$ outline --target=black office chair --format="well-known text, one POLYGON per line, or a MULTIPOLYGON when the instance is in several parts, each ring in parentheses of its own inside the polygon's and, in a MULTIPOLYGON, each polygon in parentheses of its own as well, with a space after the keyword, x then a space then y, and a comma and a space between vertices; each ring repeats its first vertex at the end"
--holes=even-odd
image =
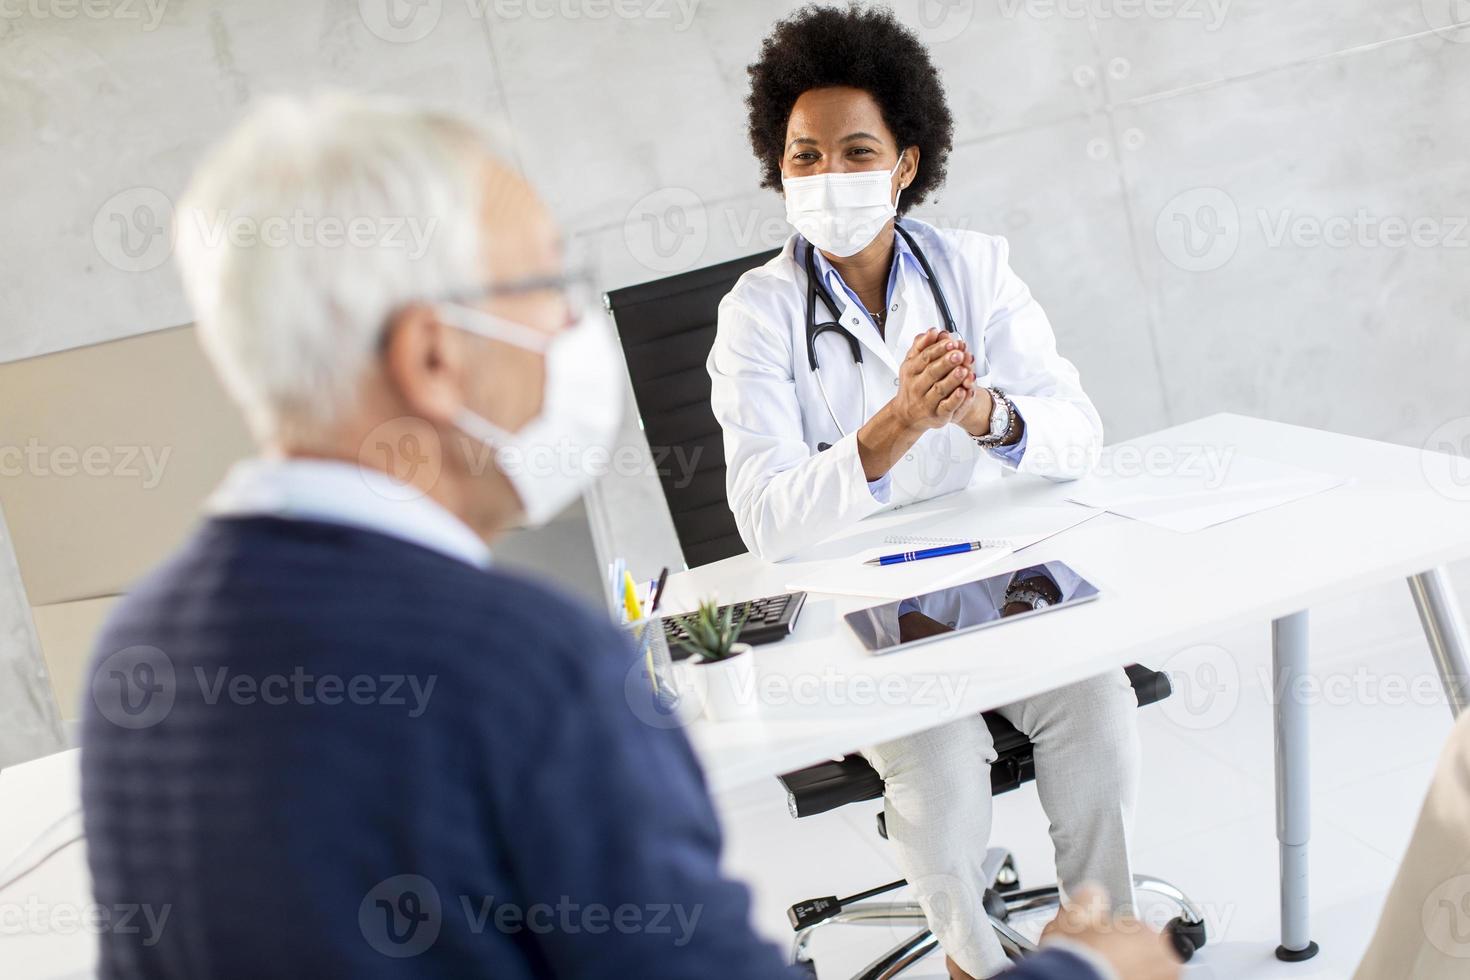
POLYGON ((603 300, 616 322, 643 427, 651 449, 687 566, 692 568, 746 552, 726 497, 724 452, 721 430, 710 406, 711 383, 704 364, 714 341, 718 303, 744 272, 768 261, 780 250, 771 251, 611 292, 603 300), (665 463, 672 452, 679 452, 694 463, 691 475, 665 463), (679 476, 691 476, 688 484, 680 485, 679 476))
MULTIPOLYGON (((710 381, 704 364, 714 339, 718 303, 742 274, 778 254, 775 250, 607 293, 603 301, 616 322, 644 429, 656 456, 679 450, 695 462, 692 481, 680 484, 676 467, 660 468, 660 477, 687 566, 695 567, 745 552, 727 501, 722 435, 709 403, 710 381)), ((871 899, 906 885, 900 879, 845 898, 827 896, 796 903, 787 912, 795 933, 792 960, 816 977, 808 946, 816 929, 837 924, 925 923, 918 902, 875 902, 871 899)), ((883 796, 883 780, 862 755, 852 754, 840 760, 823 762, 782 776, 792 816, 800 818, 883 796)), ((985 910, 1007 953, 1015 959, 1034 951, 1035 945, 1010 924, 1013 917, 1057 907, 1060 899, 1057 885, 1023 890, 1012 854, 1001 848, 990 848, 985 863, 985 910)), ((1033 744, 997 712, 984 713, 998 759, 990 767, 993 794, 1008 792, 1035 778, 1033 744)), ((1179 910, 1165 927, 1181 957, 1188 960, 1207 940, 1202 914, 1182 892, 1160 879, 1137 875, 1136 888, 1162 897, 1179 910)), ((864 980, 894 977, 930 953, 938 943, 927 928, 921 928, 857 975, 864 980)), ((1170 696, 1168 676, 1134 664, 1126 669, 1141 708, 1170 696)), ((888 837, 883 813, 878 813, 878 834, 888 837)))

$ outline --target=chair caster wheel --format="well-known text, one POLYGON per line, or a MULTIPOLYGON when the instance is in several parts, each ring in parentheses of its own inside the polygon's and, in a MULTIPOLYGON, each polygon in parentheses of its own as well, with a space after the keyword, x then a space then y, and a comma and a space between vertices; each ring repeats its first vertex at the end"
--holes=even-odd
POLYGON ((995 890, 1003 894, 1007 894, 1019 890, 1021 886, 1019 874, 1013 857, 1007 857, 996 876, 994 883, 995 890))
POLYGON ((1164 928, 1164 933, 1170 940, 1181 961, 1189 962, 1197 950, 1205 945, 1207 941, 1206 927, 1204 921, 1192 921, 1180 916, 1170 919, 1164 928))
POLYGON ((817 972, 814 961, 807 959, 796 960, 794 965, 802 976, 809 978, 809 980, 817 980, 817 972))

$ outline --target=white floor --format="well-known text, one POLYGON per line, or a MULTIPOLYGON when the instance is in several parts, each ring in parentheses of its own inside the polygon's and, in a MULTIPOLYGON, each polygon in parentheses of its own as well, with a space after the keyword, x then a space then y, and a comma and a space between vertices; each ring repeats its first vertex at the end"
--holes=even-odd
MULTIPOLYGON (((1217 637, 1212 644, 1180 652, 1164 665, 1175 682, 1176 696, 1141 713, 1144 768, 1134 843, 1136 870, 1173 881, 1205 911, 1211 940, 1184 972, 1190 980, 1349 977, 1375 926, 1380 906, 1414 826, 1425 789, 1451 722, 1406 586, 1397 584, 1312 611, 1313 676, 1321 685, 1312 696, 1312 931, 1322 953, 1311 961, 1290 965, 1274 959, 1278 921, 1268 625, 1217 637)), ((780 784, 772 780, 718 798, 727 837, 727 867, 753 889, 757 927, 785 948, 792 937, 784 910, 799 899, 852 893, 901 876, 889 847, 875 832, 876 801, 797 821, 788 816, 780 784)), ((1053 853, 1033 786, 997 799, 993 842, 1013 850, 1026 886, 1053 879, 1053 853)), ((812 943, 822 978, 848 977, 913 930, 906 927, 835 927, 812 943)), ((943 978, 942 959, 932 955, 909 975, 943 978)), ((1463 604, 1470 605, 1470 566, 1454 569, 1463 604)))

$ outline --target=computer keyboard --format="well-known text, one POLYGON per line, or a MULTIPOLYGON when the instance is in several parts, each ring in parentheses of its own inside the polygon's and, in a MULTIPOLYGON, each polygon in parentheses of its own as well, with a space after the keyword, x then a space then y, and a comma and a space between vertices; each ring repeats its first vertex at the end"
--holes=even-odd
MULTIPOLYGON (((791 634, 806 597, 805 591, 768 597, 720 606, 721 611, 734 607, 737 622, 746 606, 750 610, 739 633, 739 641, 755 645, 770 643, 780 640, 791 634)), ((673 660, 682 660, 691 655, 676 642, 688 636, 675 616, 665 616, 662 621, 673 660)))

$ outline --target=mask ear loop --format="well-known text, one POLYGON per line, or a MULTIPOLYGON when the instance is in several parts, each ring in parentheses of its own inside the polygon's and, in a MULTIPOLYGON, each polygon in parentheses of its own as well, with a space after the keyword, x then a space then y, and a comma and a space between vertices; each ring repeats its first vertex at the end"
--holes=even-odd
MULTIPOLYGON (((476 308, 456 303, 439 303, 432 308, 441 321, 454 328, 484 338, 509 344, 542 355, 543 360, 557 337, 476 308)), ((493 450, 498 461, 504 452, 514 444, 515 433, 500 427, 464 405, 456 410, 452 424, 462 432, 493 450)))
MULTIPOLYGON (((901 182, 894 195, 893 205, 896 214, 901 196, 903 192, 908 186, 901 182)), ((892 171, 890 171, 890 176, 896 175, 899 169, 904 162, 906 150, 900 152, 898 159, 892 171)))
POLYGON ((453 424, 460 430, 493 450, 498 456, 513 440, 513 434, 462 405, 455 413, 453 424))
POLYGON ((476 308, 454 303, 438 303, 433 308, 436 316, 443 322, 455 328, 484 338, 507 343, 538 354, 546 354, 556 336, 476 308))

